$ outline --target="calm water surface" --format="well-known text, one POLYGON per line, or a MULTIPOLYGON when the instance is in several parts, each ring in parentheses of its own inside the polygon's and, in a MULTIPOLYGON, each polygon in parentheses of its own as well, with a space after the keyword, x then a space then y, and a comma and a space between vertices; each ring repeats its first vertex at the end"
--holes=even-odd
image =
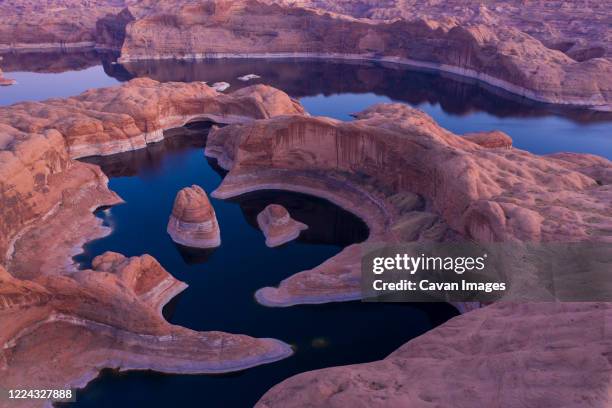
MULTIPOLYGON (((219 376, 164 375, 148 372, 119 373, 108 369, 78 394, 77 407, 166 406, 251 407, 267 389, 296 373, 324 367, 382 359, 406 341, 438 325, 457 313, 445 304, 374 304, 355 302, 270 309, 257 304, 252 295, 260 287, 272 285, 297 272, 314 267, 340 251, 345 245, 365 239, 368 231, 359 219, 323 200, 308 196, 272 191, 248 195, 232 201, 211 200, 221 226, 222 246, 214 251, 192 251, 175 245, 166 234, 166 225, 177 190, 198 183, 209 193, 218 186, 224 174, 202 154, 208 126, 200 124, 175 132, 175 136, 140 151, 87 160, 100 164, 110 179, 110 185, 127 203, 96 213, 114 232, 108 237, 89 243, 77 260, 86 268, 95 256, 111 249, 129 256, 153 254, 167 270, 190 286, 163 310, 168 321, 197 330, 220 330, 260 337, 275 337, 293 345, 297 353, 286 360, 237 373, 219 376), (268 203, 283 203, 295 218, 311 226, 298 240, 278 248, 268 249, 255 223, 255 215, 268 203)), ((227 81, 233 90, 256 82, 274 85, 300 100, 311 114, 350 120, 350 115, 378 102, 401 102, 424 110, 445 127, 459 134, 474 131, 500 129, 513 136, 515 146, 540 154, 562 151, 589 152, 612 158, 612 121, 610 116, 581 110, 561 110, 520 100, 438 74, 418 72, 381 64, 313 61, 226 60, 207 62, 167 61, 145 62, 123 66, 113 63, 113 56, 91 53, 7 54, 1 63, 7 77, 17 78, 19 85, 0 89, 0 105, 73 95, 90 88, 110 85, 145 75, 161 81, 227 81), (262 77, 246 84, 235 78, 252 72, 262 77)))

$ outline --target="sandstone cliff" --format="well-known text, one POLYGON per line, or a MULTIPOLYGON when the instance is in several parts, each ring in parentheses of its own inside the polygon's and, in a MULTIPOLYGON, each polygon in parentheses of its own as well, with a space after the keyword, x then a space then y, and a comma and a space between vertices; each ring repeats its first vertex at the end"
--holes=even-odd
MULTIPOLYGON (((284 116, 242 125, 234 125, 212 131, 207 141, 206 154, 218 160, 219 165, 230 171, 213 196, 225 198, 260 189, 284 189, 309 193, 328 199, 360 216, 370 227, 370 242, 403 242, 417 240, 443 241, 463 238, 483 242, 564 242, 587 241, 612 242, 611 225, 612 186, 607 180, 612 164, 605 159, 587 155, 577 155, 580 159, 564 157, 542 157, 509 147, 509 136, 497 133, 474 135, 462 138, 443 129, 424 113, 400 104, 376 105, 359 114, 354 122, 301 116, 284 116)), ((359 298, 362 243, 349 247, 320 266, 285 279, 277 288, 265 288, 257 292, 258 301, 268 305, 286 306, 298 303, 310 303, 359 298)))
POLYGON ((533 37, 512 27, 481 22, 459 23, 451 19, 439 20, 426 19, 386 21, 361 20, 317 10, 261 3, 255 0, 211 0, 202 3, 182 2, 163 2, 126 26, 126 37, 122 48, 120 61, 168 58, 205 58, 229 56, 354 58, 380 60, 408 64, 421 68, 441 70, 476 79, 525 97, 544 102, 598 107, 603 110, 610 110, 612 61, 603 57, 578 62, 560 51, 549 48, 533 37))

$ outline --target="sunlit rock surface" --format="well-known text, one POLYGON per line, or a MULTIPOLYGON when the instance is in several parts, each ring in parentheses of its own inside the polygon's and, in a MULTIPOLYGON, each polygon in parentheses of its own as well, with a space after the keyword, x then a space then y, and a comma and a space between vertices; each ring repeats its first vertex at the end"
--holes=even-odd
POLYGON ((185 188, 178 192, 168 224, 167 230, 174 242, 188 247, 199 248, 211 248, 220 246, 221 242, 219 226, 214 209, 209 201, 205 191, 200 186, 194 185, 185 188))
POLYGON ((274 247, 282 245, 295 239, 299 236, 301 231, 308 228, 305 224, 299 222, 291 218, 290 214, 283 206, 275 204, 269 204, 262 212, 258 214, 257 219, 258 224, 263 233, 266 238, 266 245, 270 247, 274 247))
POLYGON ((120 62, 143 59, 239 57, 310 57, 370 59, 409 64, 420 68, 440 70, 476 79, 525 97, 543 102, 589 106, 602 110, 609 110, 612 90, 612 61, 607 58, 591 58, 580 62, 558 50, 545 46, 542 42, 512 26, 485 19, 475 20, 463 23, 458 19, 420 17, 418 13, 409 20, 382 21, 378 20, 360 20, 347 16, 293 6, 289 7, 252 0, 212 0, 201 3, 183 2, 161 3, 150 8, 127 26, 120 62))
MULTIPOLYGON (((286 116, 213 130, 208 138, 206 153, 230 172, 212 196, 226 198, 261 189, 283 189, 316 195, 327 199, 360 216, 370 227, 369 243, 384 242, 474 240, 480 242, 563 242, 586 241, 612 242, 611 186, 607 177, 612 165, 608 160, 589 155, 578 155, 580 162, 564 157, 537 156, 508 146, 506 136, 501 137, 502 147, 483 146, 443 129, 424 113, 401 104, 384 104, 372 107, 358 114, 355 121, 343 122, 332 119, 301 116, 286 116)), ((341 253, 315 268, 287 278, 276 288, 263 288, 255 295, 262 304, 275 306, 360 298, 360 262, 363 244, 346 247, 341 253)))

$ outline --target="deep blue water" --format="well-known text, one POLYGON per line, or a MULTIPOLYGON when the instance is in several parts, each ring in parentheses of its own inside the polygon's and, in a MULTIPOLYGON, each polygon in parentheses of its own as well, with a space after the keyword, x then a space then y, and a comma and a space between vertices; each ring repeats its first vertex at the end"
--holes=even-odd
POLYGON ((377 360, 383 358, 406 341, 438 325, 457 313, 451 306, 444 304, 378 304, 355 302, 275 308, 268 308, 255 303, 254 292, 261 287, 278 284, 281 280, 297 272, 314 267, 340 251, 342 247, 367 238, 367 228, 359 219, 326 201, 305 195, 273 191, 250 194, 233 201, 211 200, 220 223, 222 246, 213 251, 194 251, 176 246, 166 233, 166 225, 176 192, 187 185, 198 184, 210 193, 218 186, 221 176, 203 155, 203 139, 207 129, 189 131, 190 136, 175 136, 145 150, 88 160, 99 164, 111 178, 110 187, 120 195, 127 203, 97 212, 113 230, 112 235, 87 244, 85 253, 77 257, 84 267, 89 266, 93 257, 109 250, 130 256, 150 253, 177 278, 188 283, 189 287, 163 310, 169 322, 198 330, 216 330, 280 339, 295 347, 295 355, 285 360, 239 373, 217 376, 160 375, 149 372, 118 373, 108 370, 78 395, 76 407, 148 406, 155 407, 200 405, 208 407, 251 407, 265 391, 284 379, 299 372, 325 367, 377 360), (274 249, 266 247, 262 233, 255 227, 257 214, 270 202, 285 205, 294 218, 310 226, 298 240, 274 249))
MULTIPOLYGON (((293 374, 323 367, 382 359, 400 345, 452 317, 457 312, 445 304, 380 304, 353 302, 283 308, 266 308, 256 303, 252 294, 263 286, 274 285, 294 273, 317 265, 340 251, 343 246, 364 239, 366 231, 358 219, 327 202, 308 196, 271 191, 231 201, 212 200, 221 226, 222 246, 211 252, 190 252, 173 244, 165 230, 176 192, 187 185, 199 184, 209 193, 219 185, 222 175, 202 154, 206 129, 195 126, 179 135, 143 150, 95 160, 110 177, 110 187, 122 196, 127 203, 97 212, 113 228, 112 235, 88 244, 84 254, 76 258, 87 268, 93 257, 110 249, 128 255, 152 254, 172 274, 190 285, 163 310, 168 321, 198 330, 220 330, 260 337, 275 337, 293 345, 297 353, 286 360, 238 373, 219 376, 162 375, 149 372, 119 373, 107 370, 78 395, 77 407, 160 407, 173 406, 250 407, 266 390, 293 374), (300 239, 277 249, 266 248, 262 234, 254 226, 254 216, 271 201, 285 205, 294 216, 311 227, 300 239)), ((79 54, 6 55, 1 63, 7 77, 17 78, 19 85, 0 89, 0 105, 72 95, 93 87, 110 85, 145 75, 161 81, 228 81, 234 89, 258 82, 273 85, 299 99, 311 114, 351 120, 350 115, 378 102, 402 102, 426 111, 443 126, 456 133, 500 129, 513 136, 515 146, 539 154, 566 151, 595 153, 612 159, 612 121, 610 116, 581 110, 558 109, 494 93, 482 87, 434 74, 369 63, 310 61, 225 60, 206 62, 170 61, 145 62, 124 66, 112 63, 112 58, 91 52, 79 54), (263 78, 246 84, 235 78, 252 72, 263 78)))

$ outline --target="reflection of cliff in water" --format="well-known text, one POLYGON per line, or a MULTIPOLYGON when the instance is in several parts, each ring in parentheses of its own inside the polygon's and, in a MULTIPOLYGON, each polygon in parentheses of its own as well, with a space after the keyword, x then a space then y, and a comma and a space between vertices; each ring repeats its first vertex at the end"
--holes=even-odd
POLYGON ((108 178, 133 176, 146 172, 154 172, 160 169, 163 160, 167 153, 172 152, 179 152, 196 148, 202 148, 202 155, 206 142, 206 138, 211 125, 209 122, 196 122, 181 128, 172 129, 165 132, 165 139, 157 143, 152 144, 143 149, 105 156, 98 156, 81 159, 81 161, 99 165, 108 178))
POLYGON ((364 241, 368 236, 368 229, 363 221, 351 213, 325 200, 304 194, 281 191, 272 191, 268 190, 246 194, 231 200, 238 203, 248 223, 259 230, 256 217, 268 204, 279 204, 285 207, 294 219, 308 225, 308 229, 301 232, 297 241, 312 244, 328 244, 342 246, 347 246, 351 244, 364 241))
POLYGON ((348 93, 374 93, 414 105, 425 103, 439 104, 445 112, 460 115, 476 111, 483 111, 499 117, 535 117, 551 115, 561 115, 575 121, 586 122, 611 119, 609 114, 581 109, 571 110, 566 108, 558 109, 552 106, 535 103, 497 89, 478 85, 471 81, 465 80, 442 73, 414 71, 404 66, 364 61, 337 61, 290 59, 267 60, 261 59, 220 59, 199 61, 177 60, 135 61, 124 65, 125 70, 135 77, 149 77, 163 82, 172 81, 206 81, 210 83, 225 81, 231 84, 231 91, 256 83, 263 83, 279 88, 296 98, 308 96, 348 93), (237 77, 251 73, 260 75, 261 79, 246 82, 238 81, 237 77))
MULTIPOLYGON (((117 54, 110 52, 101 52, 91 49, 86 50, 62 51, 54 50, 31 52, 20 51, 0 54, 1 60, 0 65, 5 72, 25 71, 39 73, 60 73, 68 71, 77 71, 82 70, 103 64, 111 66, 112 61, 116 60, 117 54)), ((115 75, 111 75, 107 70, 107 75, 115 77, 115 75)))

